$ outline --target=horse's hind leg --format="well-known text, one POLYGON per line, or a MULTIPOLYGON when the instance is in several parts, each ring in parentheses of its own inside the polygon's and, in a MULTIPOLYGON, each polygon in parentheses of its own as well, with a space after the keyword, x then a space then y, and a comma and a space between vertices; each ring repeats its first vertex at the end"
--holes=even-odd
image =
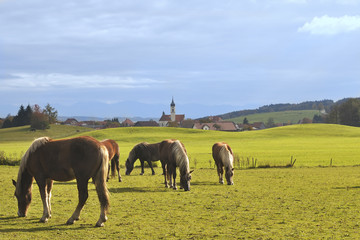
POLYGON ((141 171, 140 175, 143 175, 144 173, 144 160, 142 159, 140 159, 141 165, 141 171))
POLYGON ((151 169, 152 173, 152 175, 155 175, 155 172, 152 165, 152 161, 151 160, 147 160, 148 163, 151 169))
MULTIPOLYGON (((79 201, 77 206, 74 212, 70 218, 68 220, 66 224, 68 224, 69 225, 74 223, 74 221, 79 220, 80 216, 80 213, 88 197, 88 180, 85 180, 77 179, 77 184, 79 201)), ((96 182, 95 183, 96 185, 96 182)))
POLYGON ((103 181, 101 181, 101 177, 97 176, 96 185, 96 189, 101 207, 100 217, 96 224, 96 227, 102 227, 107 220, 107 218, 106 214, 108 210, 109 206, 109 198, 108 191, 106 185, 107 184, 103 181))
POLYGON ((115 165, 118 175, 118 181, 121 182, 122 182, 122 179, 120 173, 119 157, 119 156, 120 155, 117 155, 113 158, 115 158, 114 161, 115 165))

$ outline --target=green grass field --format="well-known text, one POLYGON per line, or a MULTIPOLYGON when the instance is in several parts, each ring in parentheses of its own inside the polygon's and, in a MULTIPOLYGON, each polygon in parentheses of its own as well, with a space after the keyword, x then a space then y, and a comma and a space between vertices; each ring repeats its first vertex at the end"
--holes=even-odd
POLYGON ((33 200, 27 218, 17 218, 17 202, 13 196, 14 190, 10 180, 17 175, 18 167, 0 166, 1 183, 0 198, 1 205, 0 218, 0 231, 1 239, 215 239, 355 239, 359 238, 360 218, 359 210, 360 200, 360 167, 310 168, 283 168, 236 170, 234 177, 235 186, 219 185, 215 169, 199 169, 194 171, 190 191, 166 189, 162 183, 163 179, 158 168, 155 176, 150 175, 149 170, 143 177, 136 174, 122 177, 124 181, 120 183, 113 179, 109 180, 108 187, 111 194, 109 219, 103 228, 93 227, 99 216, 99 204, 93 184, 89 183, 89 198, 82 212, 81 219, 70 226, 65 225, 66 220, 70 217, 77 203, 77 191, 75 182, 55 183, 53 188, 52 207, 52 218, 46 224, 38 222, 42 214, 42 206, 37 185, 33 189, 33 200))
POLYGON ((82 212, 80 221, 70 226, 64 225, 77 205, 77 190, 75 182, 54 183, 52 203, 53 216, 46 225, 38 222, 42 214, 42 204, 36 183, 33 189, 33 200, 27 218, 17 218, 17 204, 11 179, 16 179, 18 166, 0 166, 0 239, 214 239, 354 239, 358 238, 360 230, 359 198, 360 184, 360 160, 359 143, 360 129, 336 125, 310 124, 308 125, 296 125, 259 131, 231 133, 173 128, 121 128, 92 131, 64 126, 53 126, 47 131, 29 132, 26 127, 5 130, 0 130, 0 150, 8 154, 19 155, 27 149, 34 138, 46 135, 56 138, 61 138, 78 135, 89 135, 99 139, 111 138, 117 141, 121 150, 121 173, 124 181, 120 183, 113 179, 109 180, 108 187, 111 194, 109 219, 104 228, 94 228, 100 212, 98 200, 93 184, 89 183, 89 198, 82 212), (157 142, 167 138, 178 138, 186 145, 193 171, 190 192, 164 188, 160 165, 155 169, 156 175, 152 176, 149 169, 145 169, 145 176, 139 176, 140 169, 136 168, 129 177, 125 175, 123 166, 129 152, 136 143, 144 141, 157 142), (236 167, 233 186, 220 185, 211 155, 211 145, 217 141, 225 141, 229 143, 240 160, 257 159, 257 165, 266 164, 284 166, 289 162, 292 156, 297 159, 294 168, 241 169, 236 167), (334 167, 316 167, 330 165, 330 158, 334 167))
MULTIPOLYGON (((28 131, 24 128, 20 128, 11 133, 0 129, 0 150, 9 156, 20 158, 30 145, 33 139, 40 136, 49 136, 57 138, 79 135, 90 135, 100 140, 109 138, 116 140, 120 147, 121 152, 120 163, 123 166, 130 151, 135 144, 144 141, 152 143, 171 138, 179 139, 184 143, 189 155, 192 168, 206 168, 213 167, 213 162, 211 154, 211 146, 218 141, 226 141, 232 148, 242 167, 245 162, 254 160, 258 165, 283 166, 289 163, 292 156, 296 161, 295 166, 327 166, 331 164, 337 166, 351 166, 360 164, 360 151, 359 144, 360 128, 325 124, 304 124, 268 129, 259 131, 239 132, 225 132, 175 128, 118 128, 93 131, 86 129, 68 129, 68 126, 52 126, 50 130, 44 132, 38 131, 34 133, 28 131), (19 141, 15 141, 18 134, 19 141), (19 137, 24 135, 27 137, 19 137)), ((235 167, 239 168, 238 162, 235 167)))
POLYGON ((298 121, 304 119, 302 118, 306 118, 313 119, 314 115, 319 114, 319 111, 315 110, 301 110, 297 111, 287 111, 277 112, 263 113, 251 114, 244 116, 239 117, 230 119, 226 119, 229 121, 233 121, 237 123, 243 123, 244 118, 246 117, 250 123, 256 122, 260 122, 267 123, 267 122, 269 118, 273 118, 275 124, 276 123, 290 123, 294 124, 298 123, 298 121))

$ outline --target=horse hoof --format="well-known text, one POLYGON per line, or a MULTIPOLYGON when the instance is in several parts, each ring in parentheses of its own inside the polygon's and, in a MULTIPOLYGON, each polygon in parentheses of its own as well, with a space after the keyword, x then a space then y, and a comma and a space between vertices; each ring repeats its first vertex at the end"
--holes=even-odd
POLYGON ((48 218, 43 218, 45 219, 41 218, 39 222, 44 223, 48 222, 48 218))
POLYGON ((97 222, 95 226, 98 227, 104 227, 104 223, 102 221, 101 223, 97 222))
POLYGON ((224 181, 219 181, 220 184, 224 184, 224 181))
POLYGON ((74 224, 74 221, 69 219, 66 223, 66 225, 70 225, 74 224))
POLYGON ((144 173, 140 173, 140 175, 144 175, 144 173))
POLYGON ((177 187, 173 187, 173 190, 177 190, 177 187))
POLYGON ((122 179, 119 179, 119 182, 122 182, 122 179))

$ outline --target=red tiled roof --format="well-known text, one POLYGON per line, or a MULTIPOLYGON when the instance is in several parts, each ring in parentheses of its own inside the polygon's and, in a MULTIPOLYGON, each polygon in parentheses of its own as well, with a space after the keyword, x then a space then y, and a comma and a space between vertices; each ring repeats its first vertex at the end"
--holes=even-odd
POLYGON ((220 121, 222 122, 210 123, 195 123, 193 128, 198 129, 204 129, 205 126, 208 126, 210 129, 211 130, 231 131, 236 131, 238 130, 234 122, 226 121, 220 121), (217 125, 218 127, 218 128, 216 127, 217 125))
MULTIPOLYGON (((178 114, 180 115, 175 115, 175 122, 179 122, 178 123, 182 122, 185 118, 185 114, 178 114)), ((167 115, 163 114, 159 121, 171 121, 171 115, 167 115)))

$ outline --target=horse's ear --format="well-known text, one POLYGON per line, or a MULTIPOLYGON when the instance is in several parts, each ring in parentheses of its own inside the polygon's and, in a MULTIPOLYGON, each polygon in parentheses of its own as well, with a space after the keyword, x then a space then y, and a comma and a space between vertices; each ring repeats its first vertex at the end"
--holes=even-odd
POLYGON ((15 187, 16 187, 16 181, 12 179, 12 182, 15 187))
POLYGON ((191 170, 189 173, 191 174, 194 170, 191 170))

